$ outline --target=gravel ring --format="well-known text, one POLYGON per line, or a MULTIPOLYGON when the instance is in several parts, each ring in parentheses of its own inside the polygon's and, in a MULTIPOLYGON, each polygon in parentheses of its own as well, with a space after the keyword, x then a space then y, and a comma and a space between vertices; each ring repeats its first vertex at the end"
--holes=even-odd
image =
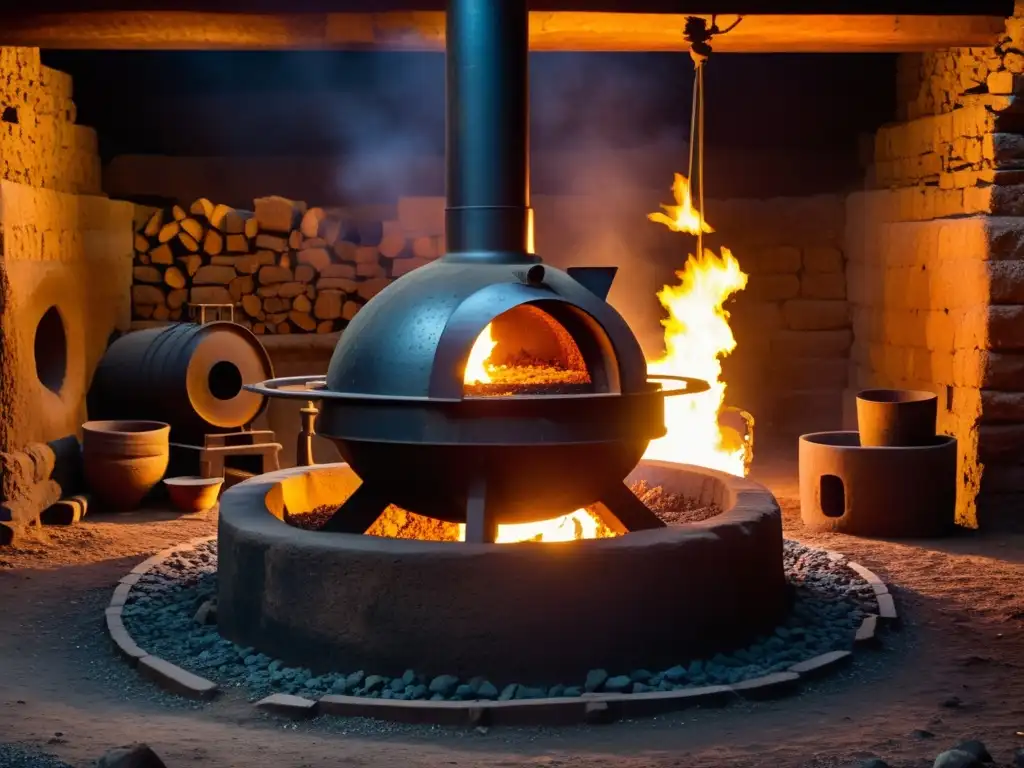
POLYGON ((4 768, 71 768, 73 767, 54 756, 36 749, 10 743, 0 743, 0 765, 4 768))
POLYGON ((309 669, 290 667, 251 648, 243 648, 218 636, 215 626, 197 624, 194 617, 201 605, 216 597, 216 540, 203 539, 160 554, 135 569, 122 588, 121 618, 130 638, 145 648, 145 652, 247 695, 253 702, 276 692, 316 699, 328 694, 380 699, 423 700, 529 699, 576 697, 588 692, 620 694, 691 690, 711 685, 732 685, 789 670, 796 664, 836 651, 850 651, 864 618, 878 614, 880 582, 870 572, 827 550, 810 548, 789 540, 784 543, 784 566, 794 593, 793 611, 774 633, 736 652, 682 663, 665 670, 592 670, 583 681, 549 686, 508 683, 500 688, 480 678, 463 681, 444 675, 429 680, 411 670, 395 679, 361 671, 313 675, 309 669))

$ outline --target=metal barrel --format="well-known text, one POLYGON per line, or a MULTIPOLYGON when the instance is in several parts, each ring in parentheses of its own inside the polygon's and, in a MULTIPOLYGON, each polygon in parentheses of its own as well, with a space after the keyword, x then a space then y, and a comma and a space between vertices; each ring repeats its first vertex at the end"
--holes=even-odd
POLYGON ((259 382, 273 377, 272 363, 266 351, 255 335, 240 325, 228 322, 214 322, 209 324, 180 323, 128 333, 114 341, 105 352, 94 374, 87 400, 89 419, 96 420, 143 419, 162 421, 171 425, 173 440, 200 439, 204 434, 232 431, 247 425, 257 418, 267 405, 266 396, 243 389, 244 385, 259 382))

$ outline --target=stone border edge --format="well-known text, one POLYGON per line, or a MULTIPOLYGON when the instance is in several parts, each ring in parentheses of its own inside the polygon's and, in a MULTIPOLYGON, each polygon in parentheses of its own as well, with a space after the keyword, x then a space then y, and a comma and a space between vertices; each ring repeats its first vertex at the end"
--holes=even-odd
MULTIPOLYGON (((630 694, 588 693, 584 696, 503 701, 448 701, 375 699, 366 697, 328 694, 317 700, 276 692, 255 703, 255 708, 271 715, 299 719, 323 715, 367 718, 407 724, 471 727, 505 726, 551 726, 606 723, 625 718, 653 716, 692 708, 725 706, 737 700, 757 701, 778 698, 796 690, 804 680, 814 679, 851 661, 853 654, 848 650, 827 652, 793 665, 787 670, 729 685, 716 685, 673 691, 630 694)), ((145 677, 171 693, 194 699, 209 700, 218 695, 220 686, 151 654, 137 645, 124 626, 121 613, 131 591, 141 576, 174 554, 194 548, 217 538, 209 535, 161 551, 142 562, 121 578, 105 611, 106 628, 118 652, 145 677)), ((855 634, 854 648, 877 646, 879 624, 899 621, 894 601, 885 583, 873 572, 840 553, 826 550, 829 558, 853 570, 873 588, 878 611, 865 617, 855 634)))
POLYGON ((144 574, 159 565, 174 554, 196 548, 200 545, 216 539, 216 535, 196 539, 162 550, 138 564, 130 572, 120 579, 104 612, 107 631, 118 653, 145 678, 150 680, 169 693, 197 700, 210 700, 219 693, 219 686, 214 682, 198 676, 159 657, 148 653, 138 645, 124 626, 122 612, 131 591, 144 574))

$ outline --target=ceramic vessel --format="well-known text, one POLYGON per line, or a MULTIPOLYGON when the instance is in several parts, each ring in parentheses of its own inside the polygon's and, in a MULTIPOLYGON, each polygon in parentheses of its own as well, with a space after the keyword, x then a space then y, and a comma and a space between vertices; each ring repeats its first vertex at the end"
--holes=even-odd
POLYGON ((222 477, 206 478, 195 476, 181 476, 163 479, 164 484, 167 488, 170 499, 175 506, 182 511, 196 513, 208 510, 217 504, 220 491, 224 481, 222 477))
POLYGON ((910 447, 933 445, 936 435, 937 411, 937 394, 928 391, 885 389, 862 390, 857 396, 857 418, 861 447, 910 447))
POLYGON ((125 511, 135 508, 162 478, 168 466, 170 425, 162 422, 148 421, 90 421, 83 424, 83 461, 86 481, 100 507, 112 510, 125 511))

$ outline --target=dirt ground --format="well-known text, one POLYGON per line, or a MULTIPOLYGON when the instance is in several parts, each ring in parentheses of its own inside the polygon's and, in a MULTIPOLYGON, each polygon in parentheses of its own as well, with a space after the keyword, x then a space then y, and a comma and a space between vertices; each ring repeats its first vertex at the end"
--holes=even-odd
POLYGON ((560 766, 564 768, 754 766, 826 768, 869 756, 880 756, 892 766, 928 766, 936 754, 964 737, 982 739, 1000 763, 1008 764, 1014 748, 1024 746, 1024 536, 987 536, 966 532, 949 540, 896 543, 804 534, 800 526, 794 471, 787 469, 759 473, 783 504, 788 537, 841 551, 878 572, 892 585, 904 621, 901 629, 884 634, 884 650, 858 653, 853 666, 781 701, 682 713, 652 720, 558 730, 494 729, 487 733, 389 726, 361 721, 322 720, 307 724, 282 723, 255 714, 240 695, 230 692, 214 703, 200 706, 167 697, 144 682, 112 654, 102 628, 102 609, 116 580, 146 556, 169 545, 216 531, 214 515, 182 517, 156 512, 90 520, 71 529, 47 529, 48 540, 0 550, 0 740, 35 746, 76 766, 87 766, 111 746, 138 740, 149 742, 172 768, 186 766, 303 768, 317 766, 560 766))

